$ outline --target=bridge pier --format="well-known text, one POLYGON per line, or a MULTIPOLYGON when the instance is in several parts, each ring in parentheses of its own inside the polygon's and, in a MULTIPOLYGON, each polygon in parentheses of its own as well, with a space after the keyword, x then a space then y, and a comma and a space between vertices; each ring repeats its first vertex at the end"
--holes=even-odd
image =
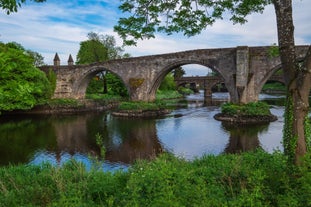
POLYGON ((211 88, 204 88, 204 97, 212 97, 212 92, 211 88))
POLYGON ((233 99, 238 101, 238 103, 242 103, 243 104, 256 101, 258 100, 258 95, 260 94, 256 94, 255 90, 254 75, 255 74, 251 73, 250 66, 249 48, 245 46, 243 47, 237 47, 236 56, 236 78, 235 85, 236 93, 232 96, 237 95, 237 97, 232 97, 233 99))

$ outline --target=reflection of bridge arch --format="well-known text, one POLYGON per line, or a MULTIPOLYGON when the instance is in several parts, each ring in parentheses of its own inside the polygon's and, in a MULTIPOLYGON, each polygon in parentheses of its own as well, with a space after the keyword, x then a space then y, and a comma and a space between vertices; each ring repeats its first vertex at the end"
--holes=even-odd
MULTIPOLYGON (((105 69, 117 75, 122 81, 128 90, 129 94, 131 100, 142 101, 151 101, 155 100, 155 93, 157 89, 167 73, 176 67, 187 64, 198 64, 209 68, 216 72, 222 77, 229 92, 231 101, 236 102, 245 102, 256 101, 263 85, 269 78, 279 67, 281 63, 279 57, 271 57, 269 54, 270 47, 244 47, 209 49, 203 49, 157 55, 130 58, 114 60, 86 65, 75 65, 61 66, 57 65, 40 67, 45 72, 52 70, 57 74, 56 89, 54 93, 54 98, 84 98, 87 84, 91 76, 100 71, 105 69)), ((297 58, 304 58, 309 46, 296 46, 297 58)))

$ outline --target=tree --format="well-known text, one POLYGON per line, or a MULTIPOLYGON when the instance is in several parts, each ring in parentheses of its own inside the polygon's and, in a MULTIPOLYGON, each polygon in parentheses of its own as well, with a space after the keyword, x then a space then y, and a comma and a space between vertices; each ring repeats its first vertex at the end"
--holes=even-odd
MULTIPOLYGON (((7 14, 9 14, 13 12, 17 12, 19 7, 21 7, 22 4, 26 2, 26 0, 0 0, 0 7, 5 10, 7 14)), ((35 2, 44 2, 47 0, 32 0, 35 2)))
MULTIPOLYGON (((95 62, 105 61, 115 59, 126 57, 129 57, 130 55, 124 52, 123 48, 116 45, 115 37, 108 35, 102 35, 92 32, 88 33, 88 40, 84 41, 80 43, 80 48, 77 55, 77 64, 87 64, 95 62)), ((126 94, 126 89, 123 84, 115 75, 111 74, 106 74, 109 73, 104 71, 98 74, 98 79, 102 80, 104 89, 102 93, 108 93, 108 84, 113 85, 116 87, 110 87, 110 90, 121 95, 126 94), (108 77, 111 80, 107 80, 108 77)), ((92 89, 88 89, 89 93, 91 91, 93 92, 97 90, 100 91, 102 89, 98 88, 99 84, 94 82, 99 80, 95 78, 90 85, 92 86, 92 89)))
POLYGON ((226 11, 231 14, 230 20, 234 23, 246 23, 246 16, 254 12, 262 13, 266 5, 273 4, 275 9, 277 23, 279 51, 287 87, 287 99, 285 109, 284 142, 284 149, 289 158, 289 161, 294 163, 299 164, 301 158, 307 151, 310 147, 310 125, 308 119, 309 102, 308 98, 311 86, 310 80, 311 76, 311 47, 310 47, 304 62, 301 66, 297 60, 295 53, 294 28, 292 16, 292 0, 232 0, 212 1, 208 0, 204 1, 199 0, 183 1, 185 0, 165 1, 125 0, 119 8, 124 12, 133 13, 128 18, 120 18, 118 25, 114 27, 123 40, 126 45, 135 45, 138 39, 153 38, 156 32, 164 32, 168 34, 175 32, 183 32, 184 35, 191 36, 198 34, 209 25, 211 25, 218 19, 222 19, 226 11))
POLYGON ((45 64, 44 61, 44 59, 42 55, 37 52, 31 50, 27 50, 20 44, 16 42, 8 42, 10 43, 6 43, 6 44, 8 47, 24 51, 24 53, 28 55, 33 59, 33 63, 35 67, 39 67, 45 64))
POLYGON ((19 109, 29 109, 38 104, 46 103, 45 102, 51 95, 51 88, 48 80, 45 73, 34 67, 32 58, 26 54, 25 54, 23 50, 19 49, 12 48, 2 43, 0 43, 0 111, 9 111, 19 109))
POLYGON ((180 66, 178 67, 173 70, 174 78, 179 78, 184 77, 182 76, 186 74, 186 73, 184 69, 180 66))
POLYGON ((88 38, 89 39, 80 43, 80 48, 77 55, 77 64, 87 64, 95 62, 105 61, 115 59, 131 57, 128 53, 124 53, 124 49, 123 48, 116 45, 116 41, 114 37, 109 35, 103 35, 92 32, 91 32, 87 34, 88 38))
POLYGON ((174 80, 174 74, 171 72, 167 74, 161 84, 159 88, 159 90, 168 91, 172 90, 176 90, 176 84, 174 80))
POLYGON ((104 61, 108 60, 108 49, 102 43, 97 35, 95 37, 95 33, 89 33, 88 36, 89 39, 80 43, 80 48, 77 55, 77 64, 87 64, 91 63, 104 61))

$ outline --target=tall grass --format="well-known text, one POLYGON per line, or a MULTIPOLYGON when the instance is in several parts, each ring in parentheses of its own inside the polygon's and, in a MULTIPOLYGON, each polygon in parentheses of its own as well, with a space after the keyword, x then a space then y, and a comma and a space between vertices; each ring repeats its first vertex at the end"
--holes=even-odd
POLYGON ((88 171, 82 164, 73 160, 60 167, 47 164, 43 164, 39 166, 31 166, 25 165, 4 167, 0 168, 0 206, 311 206, 311 160, 309 155, 300 167, 287 167, 286 157, 282 153, 276 152, 271 154, 261 151, 237 155, 221 155, 217 156, 209 155, 193 161, 187 161, 168 154, 164 154, 152 161, 137 161, 128 171, 106 172, 100 171, 95 168, 88 171))

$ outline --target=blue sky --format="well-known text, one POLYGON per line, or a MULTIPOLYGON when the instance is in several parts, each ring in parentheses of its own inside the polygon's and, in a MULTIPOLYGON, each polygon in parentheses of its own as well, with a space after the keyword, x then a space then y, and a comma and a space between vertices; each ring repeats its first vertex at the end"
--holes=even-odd
MULTIPOLYGON (((74 60, 79 49, 79 43, 87 39, 87 33, 92 31, 98 33, 111 35, 115 36, 118 45, 122 45, 122 41, 113 31, 113 27, 117 22, 120 17, 125 16, 118 10, 119 0, 75 0, 71 1, 55 0, 48 0, 44 3, 36 3, 28 2, 22 6, 17 13, 6 15, 5 11, 0 12, 0 41, 5 42, 15 41, 21 44, 26 48, 38 52, 44 56, 44 60, 47 64, 51 64, 54 56, 57 51, 63 64, 66 64, 69 54, 72 54, 74 60)), ((277 42, 276 24, 274 10, 272 6, 267 6, 263 14, 254 14, 248 17, 248 23, 241 25, 234 25, 225 19, 217 21, 212 27, 209 27, 199 35, 191 38, 184 37, 179 34, 168 36, 164 34, 157 34, 155 39, 139 41, 137 47, 125 47, 125 51, 134 56, 150 55, 196 49, 234 47, 243 45, 256 46, 270 45, 277 42)), ((296 44, 311 44, 311 0, 293 0, 294 8, 295 38, 296 44)), ((208 72, 206 68, 188 66, 187 73, 197 75, 204 75, 208 72)))

